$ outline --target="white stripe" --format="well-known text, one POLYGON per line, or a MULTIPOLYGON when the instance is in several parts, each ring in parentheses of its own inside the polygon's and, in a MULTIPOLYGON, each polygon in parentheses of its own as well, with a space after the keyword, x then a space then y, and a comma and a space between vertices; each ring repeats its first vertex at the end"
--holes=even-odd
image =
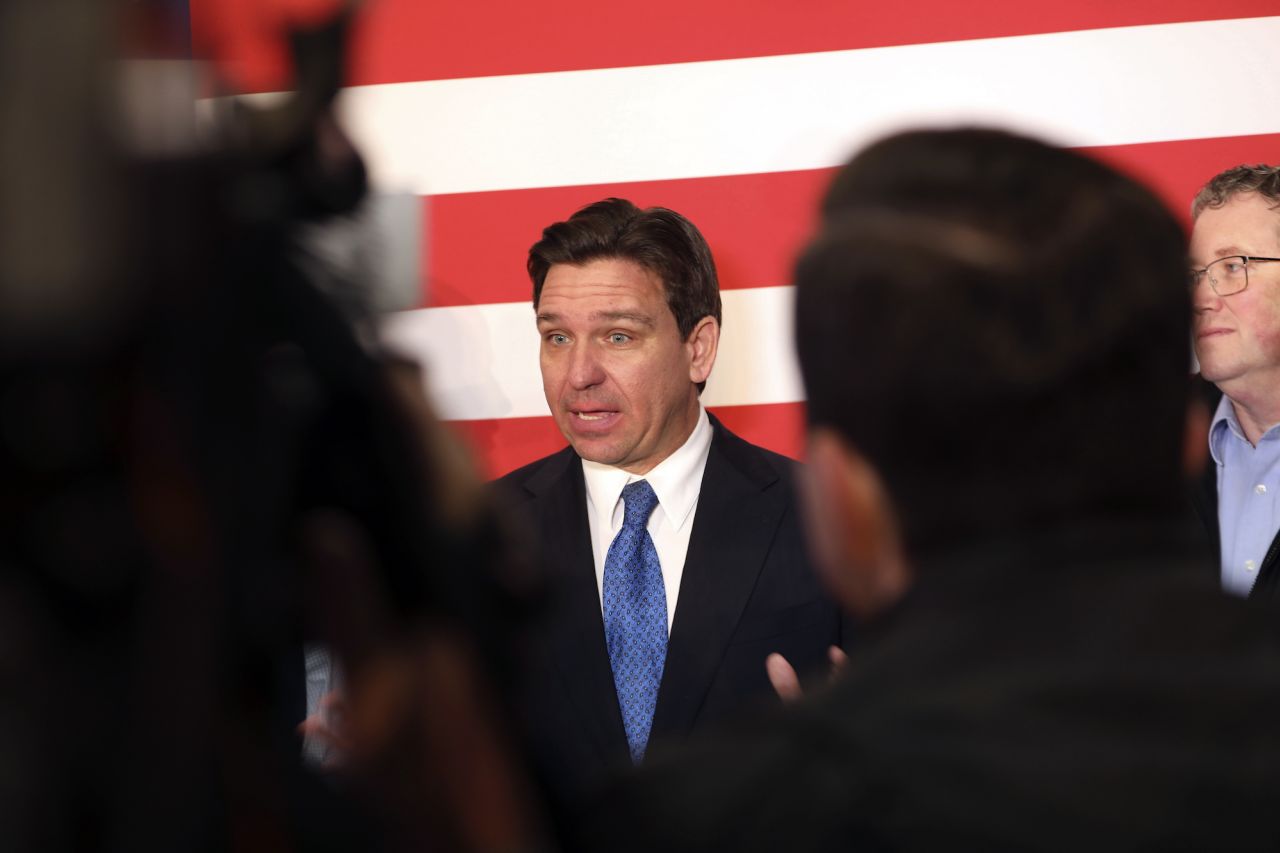
MULTIPOLYGON (((387 316, 383 324, 383 341, 390 347, 424 364, 427 389, 439 416, 447 420, 476 420, 550 415, 542 393, 538 364, 539 339, 530 302, 420 309, 387 316)), ((702 398, 709 406, 793 402, 804 398, 792 345, 793 287, 773 287, 723 291, 724 326, 716 366, 702 398)))
POLYGON ((786 286, 722 291, 723 323, 716 363, 703 395, 704 404, 711 406, 797 402, 805 398, 793 344, 794 287, 786 286))
POLYGON ((919 45, 667 65, 378 85, 348 89, 340 102, 348 126, 366 156, 376 184, 389 189, 428 194, 797 170, 838 165, 857 145, 904 125, 956 122, 996 123, 1071 145, 1105 145, 1280 132, 1280 17, 1119 28, 919 45))

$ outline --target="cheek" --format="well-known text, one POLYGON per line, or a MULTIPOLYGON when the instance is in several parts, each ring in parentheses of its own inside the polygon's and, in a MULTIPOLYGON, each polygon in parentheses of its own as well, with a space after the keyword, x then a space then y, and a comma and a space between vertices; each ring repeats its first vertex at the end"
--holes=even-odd
POLYGON ((673 412, 680 411, 686 403, 690 386, 687 366, 667 359, 660 368, 650 372, 643 390, 649 407, 656 418, 665 420, 671 417, 673 412))
POLYGON ((1257 345, 1262 351, 1272 354, 1280 353, 1280 302, 1273 300, 1266 300, 1250 306, 1248 327, 1257 345))
POLYGON ((544 389, 548 394, 561 385, 563 378, 563 359, 557 359, 544 350, 540 354, 539 365, 544 389))
POLYGON ((601 367, 609 393, 633 408, 643 403, 647 389, 646 380, 642 369, 624 359, 610 359, 601 367))
POLYGON ((603 366, 609 383, 618 395, 624 398, 633 412, 655 414, 670 408, 670 400, 681 399, 688 386, 688 365, 680 359, 678 353, 649 350, 607 360, 603 366))

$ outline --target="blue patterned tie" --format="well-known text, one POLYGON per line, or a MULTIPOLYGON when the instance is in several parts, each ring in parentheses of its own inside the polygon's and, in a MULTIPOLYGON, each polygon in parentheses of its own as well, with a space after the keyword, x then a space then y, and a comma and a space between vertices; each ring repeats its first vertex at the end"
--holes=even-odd
POLYGON ((657 552, 645 525, 658 500, 647 481, 639 480, 625 487, 622 493, 625 509, 623 526, 609 547, 605 563, 603 585, 603 609, 607 646, 625 731, 633 761, 639 764, 645 753, 664 667, 667 644, 667 610, 664 584, 657 552))

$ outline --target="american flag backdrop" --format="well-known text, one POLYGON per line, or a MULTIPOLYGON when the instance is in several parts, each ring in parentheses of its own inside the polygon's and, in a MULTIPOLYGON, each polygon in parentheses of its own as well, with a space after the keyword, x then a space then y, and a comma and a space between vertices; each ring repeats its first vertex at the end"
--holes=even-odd
MULTIPOLYGON (((718 362, 702 399, 727 425, 748 439, 794 456, 801 456, 803 391, 792 353, 789 280, 793 257, 814 224, 816 203, 833 171, 856 147, 895 129, 922 124, 987 123, 1021 130, 1094 153, 1144 179, 1184 218, 1192 194, 1209 175, 1240 162, 1280 162, 1280 0, 1078 0, 1073 3, 814 0, 700 0, 493 2, 374 0, 363 8, 341 112, 380 189, 422 195, 425 214, 420 307, 388 317, 386 339, 424 362, 436 410, 472 443, 483 471, 494 476, 563 446, 542 396, 525 253, 543 227, 606 195, 677 209, 701 227, 715 254, 724 293, 724 329, 718 362)), ((286 14, 301 18, 326 4, 301 0, 266 5, 249 0, 191 0, 192 36, 230 62, 242 87, 264 91, 282 86, 280 46, 262 36, 286 14)))

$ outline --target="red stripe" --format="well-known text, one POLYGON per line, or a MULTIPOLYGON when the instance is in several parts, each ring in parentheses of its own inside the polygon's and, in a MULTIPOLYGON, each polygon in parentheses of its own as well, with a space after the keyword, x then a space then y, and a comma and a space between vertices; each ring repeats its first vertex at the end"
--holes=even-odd
MULTIPOLYGON (((365 84, 669 63, 910 44, 1161 23, 1276 15, 1276 0, 1080 0, 1068 3, 1029 3, 1022 0, 977 0, 967 3, 925 0, 903 3, 865 3, 846 0, 810 0, 798 5, 766 0, 694 2, 687 0, 651 0, 643 5, 580 0, 529 3, 429 2, 422 0, 380 0, 366 4, 353 52, 351 83, 365 84)), ((190 0, 193 41, 198 50, 235 64, 239 81, 249 89, 280 88, 286 80, 280 32, 286 21, 315 16, 316 10, 336 5, 335 0, 190 0)))
MULTIPOLYGON (((818 201, 833 169, 621 184, 432 196, 427 221, 427 304, 442 306, 530 300, 531 287, 524 271, 528 247, 537 240, 543 227, 564 218, 583 205, 613 194, 631 199, 642 206, 660 204, 682 212, 700 227, 713 249, 724 289, 790 284, 792 259, 812 232, 818 201)), ((1243 162, 1280 162, 1280 134, 1092 148, 1088 152, 1146 181, 1184 222, 1190 199, 1205 180, 1224 168, 1243 162)))
POLYGON ((661 205, 683 213, 702 230, 715 256, 723 289, 788 284, 793 252, 813 230, 817 201, 831 176, 831 169, 781 173, 432 196, 427 217, 427 296, 429 304, 440 306, 531 300, 531 286, 525 271, 528 248, 539 238, 543 227, 564 219, 583 206, 609 196, 626 197, 642 207, 661 205))
POLYGON ((1179 219, 1189 226, 1191 201, 1202 186, 1217 173, 1243 163, 1280 163, 1280 133, 1135 145, 1103 147, 1085 149, 1088 153, 1145 183, 1157 193, 1179 219))
POLYGON ((483 477, 487 479, 495 478, 564 447, 567 443, 549 415, 544 417, 456 421, 447 422, 457 433, 471 450, 483 477))
POLYGON ((805 405, 801 403, 714 407, 710 409, 728 428, 746 440, 796 459, 802 459, 804 455, 805 437, 805 405))
MULTIPOLYGON (((485 478, 495 478, 564 447, 566 443, 551 417, 544 417, 489 420, 455 421, 448 423, 471 449, 485 478)), ((795 458, 801 458, 804 444, 803 403, 716 407, 712 411, 734 432, 751 442, 795 458)))

